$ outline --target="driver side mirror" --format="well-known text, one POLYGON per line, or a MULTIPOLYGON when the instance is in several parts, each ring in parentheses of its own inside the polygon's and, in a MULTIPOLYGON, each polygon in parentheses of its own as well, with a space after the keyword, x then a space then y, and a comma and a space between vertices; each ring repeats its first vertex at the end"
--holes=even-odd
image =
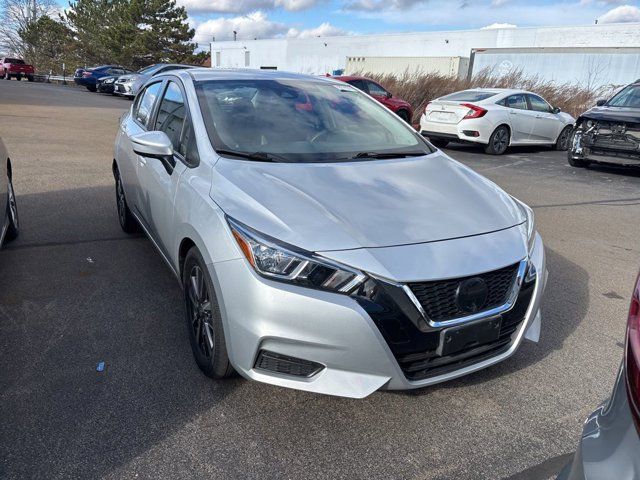
POLYGON ((390 99, 393 96, 391 92, 387 92, 386 94, 386 98, 390 99))
POLYGON ((596 106, 604 106, 606 104, 607 100, 603 99, 599 99, 598 101, 597 99, 596 106))
POLYGON ((173 144, 167 135, 161 131, 150 131, 131 136, 130 138, 133 147, 133 151, 140 156, 160 160, 170 175, 175 165, 173 144))
POLYGON ((561 112, 561 109, 558 107, 553 107, 552 109, 552 113, 557 114, 561 112))

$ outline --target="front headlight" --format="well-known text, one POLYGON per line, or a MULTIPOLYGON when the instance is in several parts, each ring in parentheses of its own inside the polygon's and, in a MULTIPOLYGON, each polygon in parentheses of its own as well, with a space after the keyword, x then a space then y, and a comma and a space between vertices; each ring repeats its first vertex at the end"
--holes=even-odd
POLYGON ((115 80, 115 78, 108 78, 103 82, 106 84, 110 84, 114 82, 115 80))
POLYGON ((306 287, 333 291, 346 294, 350 293, 360 286, 368 278, 362 272, 318 257, 314 254, 277 241, 262 234, 228 217, 227 221, 234 237, 246 259, 258 274, 268 278, 295 284, 306 287))

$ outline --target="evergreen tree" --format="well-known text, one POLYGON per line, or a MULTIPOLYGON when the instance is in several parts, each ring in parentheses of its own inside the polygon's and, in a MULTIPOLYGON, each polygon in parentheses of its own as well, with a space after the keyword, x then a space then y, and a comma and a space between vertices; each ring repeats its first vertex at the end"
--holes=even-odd
POLYGON ((75 55, 75 41, 72 33, 66 25, 47 16, 42 16, 38 20, 30 22, 27 26, 19 31, 24 47, 24 55, 27 62, 33 64, 38 72, 46 73, 50 70, 57 74, 62 72, 62 64, 66 63, 68 73, 78 61, 75 55))

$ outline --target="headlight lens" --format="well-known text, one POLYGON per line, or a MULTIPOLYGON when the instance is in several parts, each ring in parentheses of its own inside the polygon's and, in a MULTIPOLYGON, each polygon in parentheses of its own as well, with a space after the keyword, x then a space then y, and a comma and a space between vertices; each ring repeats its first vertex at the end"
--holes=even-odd
POLYGON ((242 252, 245 257, 258 274, 272 279, 296 284, 307 287, 328 290, 348 294, 358 288, 367 278, 365 274, 349 267, 337 264, 326 259, 320 259, 312 253, 300 250, 295 247, 282 244, 259 233, 227 217, 232 233, 242 252))
POLYGON ((108 78, 103 82, 109 84, 114 82, 115 80, 115 78, 108 78))

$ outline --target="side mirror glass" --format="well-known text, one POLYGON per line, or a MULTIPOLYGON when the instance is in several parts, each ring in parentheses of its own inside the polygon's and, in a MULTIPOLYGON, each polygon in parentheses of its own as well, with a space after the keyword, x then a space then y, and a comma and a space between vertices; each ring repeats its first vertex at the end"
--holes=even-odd
POLYGON ((392 93, 388 92, 386 94, 386 98, 390 99, 393 96, 392 93))
POLYGON ((603 99, 599 99, 598 101, 597 99, 596 105, 599 106, 604 106, 606 104, 607 100, 603 99))
POLYGON ((558 107, 553 107, 552 112, 555 114, 557 114, 561 112, 561 109, 558 107))

